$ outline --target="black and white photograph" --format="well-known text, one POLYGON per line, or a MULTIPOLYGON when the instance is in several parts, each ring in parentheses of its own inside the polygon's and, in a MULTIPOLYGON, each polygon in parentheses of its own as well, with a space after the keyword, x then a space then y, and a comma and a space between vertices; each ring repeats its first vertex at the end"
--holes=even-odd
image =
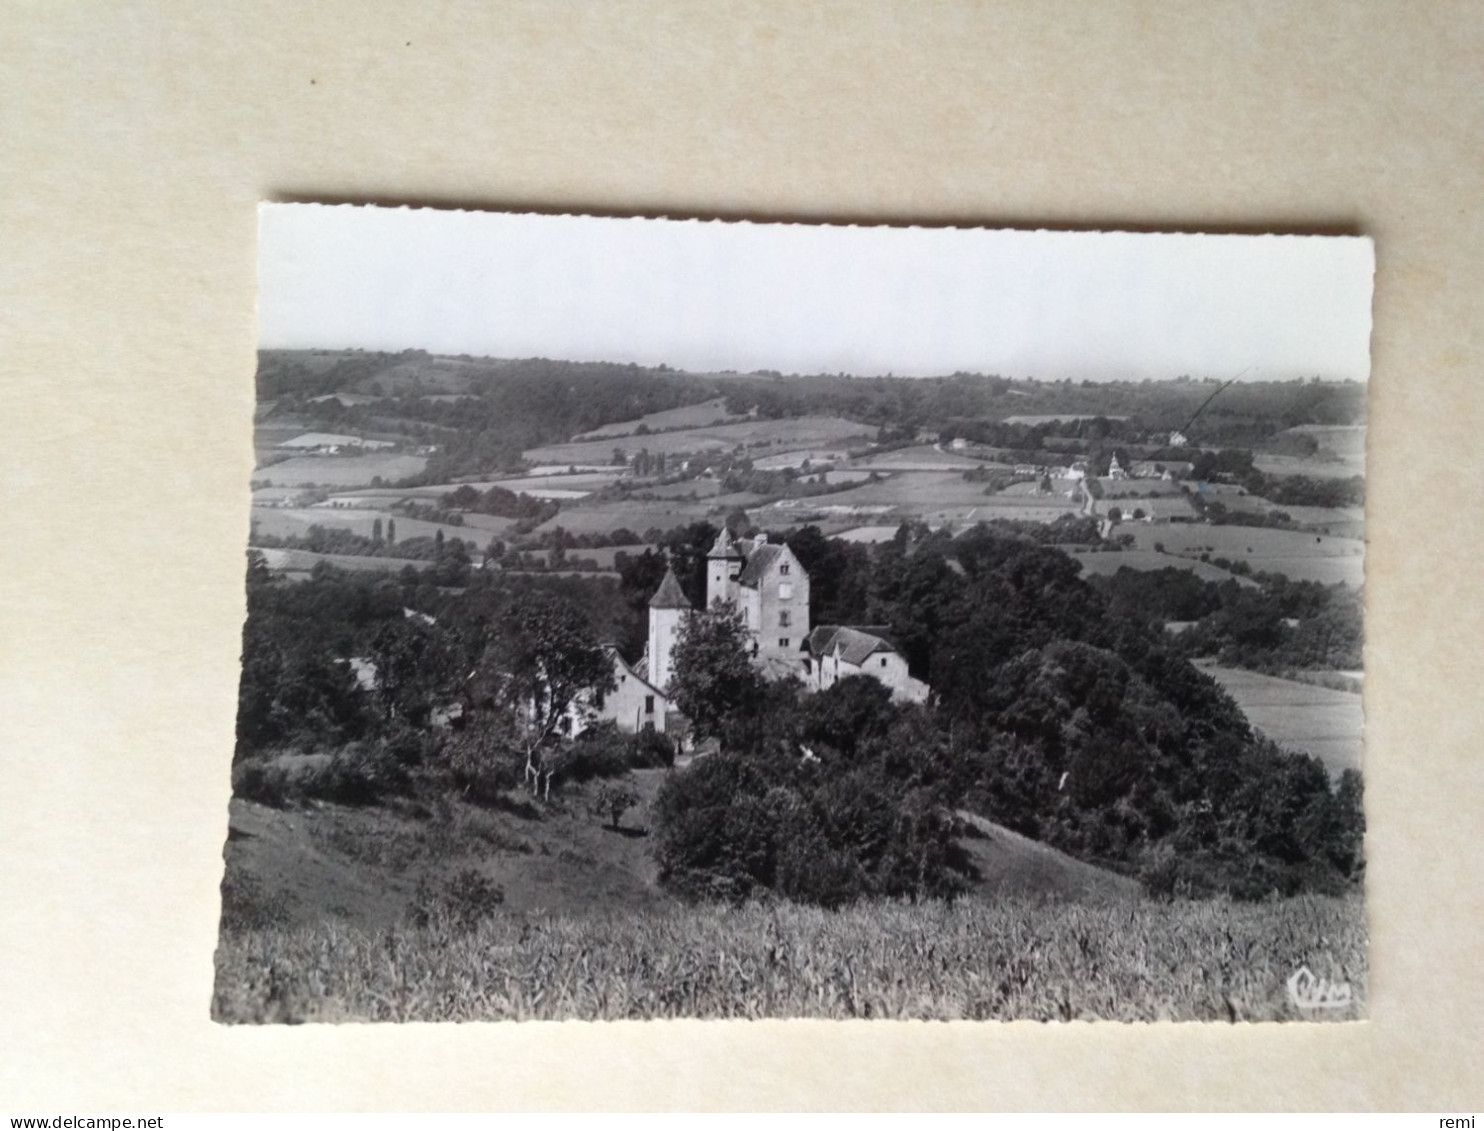
POLYGON ((1009 1021, 1347 1022, 1367 1017, 1363 747, 1366 432, 1374 245, 1362 237, 756 223, 283 203, 260 207, 254 467, 235 749, 219 751, 231 791, 212 1017, 225 1024, 782 1018, 1009 1021))

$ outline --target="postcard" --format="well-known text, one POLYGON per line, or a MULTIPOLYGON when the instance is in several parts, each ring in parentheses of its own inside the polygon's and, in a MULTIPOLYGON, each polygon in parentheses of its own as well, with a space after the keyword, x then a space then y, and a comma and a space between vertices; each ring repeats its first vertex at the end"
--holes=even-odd
POLYGON ((1362 729, 1365 449, 1373 248, 1366 238, 762 224, 277 204, 262 206, 255 449, 236 749, 220 752, 232 793, 213 1017, 225 1023, 567 1019, 828 1018, 1237 1022, 1359 1020, 1367 1011, 1362 729))

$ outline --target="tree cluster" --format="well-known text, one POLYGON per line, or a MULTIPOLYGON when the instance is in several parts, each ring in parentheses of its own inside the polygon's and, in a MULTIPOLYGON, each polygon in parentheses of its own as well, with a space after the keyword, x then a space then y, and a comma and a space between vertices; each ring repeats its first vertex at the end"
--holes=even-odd
MULTIPOLYGON (((1360 873, 1358 781, 1336 788, 1316 760, 1281 750, 1253 735, 1233 701, 1188 661, 1119 583, 1106 595, 1079 578, 1076 564, 1060 552, 981 527, 957 538, 919 534, 870 550, 800 540, 810 560, 843 563, 835 578, 856 586, 864 609, 935 689, 932 708, 895 704, 875 681, 846 680, 822 694, 800 697, 786 684, 764 684, 746 661, 744 630, 724 616, 698 617, 677 650, 676 701, 721 748, 665 787, 657 811, 664 875, 682 892, 742 895, 761 889, 832 905, 863 894, 947 892, 964 880, 953 847, 954 807, 975 811, 1081 858, 1140 877, 1160 892, 1258 895, 1344 888, 1360 873)), ((1159 600, 1178 612, 1219 616, 1233 591, 1208 592, 1161 574, 1159 600)), ((1301 587, 1277 600, 1289 612, 1335 600, 1321 589, 1301 587)))

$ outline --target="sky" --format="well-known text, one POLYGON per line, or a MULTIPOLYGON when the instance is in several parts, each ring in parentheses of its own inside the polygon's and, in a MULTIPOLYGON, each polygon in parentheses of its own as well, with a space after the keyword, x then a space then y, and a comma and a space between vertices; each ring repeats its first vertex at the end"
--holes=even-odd
POLYGON ((699 371, 940 375, 961 371, 1046 379, 1290 378, 1368 379, 1374 251, 1364 237, 1147 234, 678 221, 267 203, 260 208, 259 343, 262 348, 422 349, 437 354, 629 362, 699 371))

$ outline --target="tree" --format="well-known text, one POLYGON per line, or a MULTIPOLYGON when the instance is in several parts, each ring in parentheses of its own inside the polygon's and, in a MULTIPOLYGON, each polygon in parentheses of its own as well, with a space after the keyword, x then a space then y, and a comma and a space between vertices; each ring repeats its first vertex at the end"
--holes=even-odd
POLYGON ((590 695, 607 693, 615 687, 612 665, 595 638, 582 612, 560 597, 541 595, 516 607, 503 628, 487 645, 474 677, 488 688, 487 698, 514 718, 525 753, 528 773, 547 772, 548 788, 551 768, 544 768, 540 748, 563 734, 572 716, 590 695))
POLYGON ((636 791, 628 783, 605 783, 600 789, 594 801, 594 807, 598 812, 609 815, 612 829, 619 830, 622 814, 637 804, 639 799, 636 791))
POLYGON ((372 530, 371 539, 373 545, 380 545, 383 541, 383 525, 379 516, 374 521, 372 530))
POLYGON ((370 655, 375 668, 377 695, 387 719, 401 718, 416 725, 426 725, 437 700, 452 694, 452 685, 458 670, 458 648, 448 631, 418 615, 386 622, 371 640, 370 655))
POLYGON ((677 707, 691 720, 697 739, 715 737, 725 740, 738 730, 751 733, 766 690, 763 680, 749 657, 751 638, 737 611, 720 607, 690 617, 682 623, 673 655, 674 674, 669 692, 677 707))
POLYGON ((387 523, 386 542, 389 547, 396 544, 396 524, 394 518, 389 518, 387 523))

